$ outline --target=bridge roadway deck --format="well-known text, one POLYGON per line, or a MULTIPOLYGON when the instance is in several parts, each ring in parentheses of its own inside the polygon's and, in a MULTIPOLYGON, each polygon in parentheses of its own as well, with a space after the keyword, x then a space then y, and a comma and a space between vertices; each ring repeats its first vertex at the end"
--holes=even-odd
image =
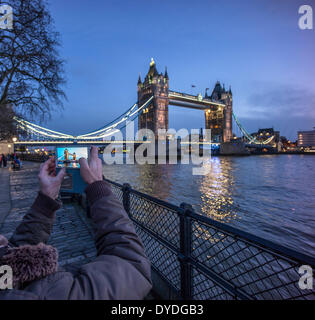
MULTIPOLYGON (((55 224, 50 238, 49 243, 57 248, 59 253, 59 264, 66 269, 74 271, 81 265, 92 260, 96 255, 96 249, 94 244, 93 231, 93 226, 80 205, 70 204, 64 204, 61 209, 57 211, 55 224)), ((38 192, 38 181, 37 176, 39 168, 39 163, 25 162, 22 170, 18 171, 13 171, 9 169, 0 168, 0 181, 1 185, 0 200, 0 233, 9 238, 12 234, 33 202, 38 192)))

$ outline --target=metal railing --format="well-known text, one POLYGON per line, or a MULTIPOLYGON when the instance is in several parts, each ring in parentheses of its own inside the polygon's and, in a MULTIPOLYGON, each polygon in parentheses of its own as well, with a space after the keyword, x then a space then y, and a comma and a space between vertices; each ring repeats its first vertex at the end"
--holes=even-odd
POLYGON ((315 259, 295 251, 221 223, 195 213, 190 205, 183 204, 179 207, 132 189, 128 184, 121 185, 115 182, 107 180, 111 185, 113 191, 122 202, 129 216, 134 223, 137 233, 141 238, 153 268, 177 295, 184 299, 222 299, 226 300, 235 299, 239 300, 248 299, 315 299, 315 289, 300 289, 299 282, 302 275, 298 273, 300 266, 305 265, 311 266, 315 271, 315 259))

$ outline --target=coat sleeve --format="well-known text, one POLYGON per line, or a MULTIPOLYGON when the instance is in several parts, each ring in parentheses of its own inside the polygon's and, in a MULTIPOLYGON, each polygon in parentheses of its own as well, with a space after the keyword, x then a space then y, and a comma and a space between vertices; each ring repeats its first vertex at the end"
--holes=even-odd
POLYGON ((110 186, 104 181, 98 181, 88 186, 86 190, 87 196, 91 206, 91 216, 96 226, 95 240, 98 256, 94 261, 81 267, 78 274, 74 278, 69 292, 68 299, 92 299, 96 300, 101 299, 142 299, 147 295, 151 288, 151 272, 150 263, 145 253, 143 245, 136 233, 132 222, 116 197, 111 191, 110 186))
POLYGON ((25 216, 20 224, 16 229, 13 235, 10 240, 10 244, 14 246, 19 246, 28 244, 31 245, 35 245, 41 242, 46 244, 51 233, 55 218, 55 212, 61 207, 61 203, 52 199, 45 195, 39 192, 37 197, 33 204, 25 216))

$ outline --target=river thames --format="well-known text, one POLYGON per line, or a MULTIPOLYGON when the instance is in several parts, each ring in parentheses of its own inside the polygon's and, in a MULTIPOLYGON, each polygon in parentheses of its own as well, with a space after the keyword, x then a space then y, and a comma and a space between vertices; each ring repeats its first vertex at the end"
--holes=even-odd
POLYGON ((196 212, 269 240, 294 249, 309 255, 315 255, 315 156, 303 155, 262 155, 260 156, 238 157, 213 157, 208 161, 209 173, 204 176, 192 175, 193 165, 182 164, 170 165, 103 165, 103 171, 106 178, 121 183, 128 183, 135 189, 172 203, 178 205, 183 202, 191 204, 196 212))

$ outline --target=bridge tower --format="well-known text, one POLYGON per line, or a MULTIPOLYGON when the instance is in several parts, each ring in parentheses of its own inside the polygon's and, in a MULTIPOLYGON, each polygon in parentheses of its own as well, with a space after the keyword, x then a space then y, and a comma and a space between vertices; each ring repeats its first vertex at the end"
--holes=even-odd
POLYGON ((229 90, 226 90, 224 85, 222 87, 219 81, 217 81, 213 90, 211 96, 205 95, 205 98, 210 98, 211 100, 223 103, 226 106, 220 107, 213 106, 209 109, 205 111, 205 129, 211 129, 212 140, 216 142, 228 142, 232 139, 233 135, 232 126, 232 111, 233 113, 232 100, 233 102, 231 86, 229 90))
POLYGON ((166 68, 164 73, 158 73, 154 60, 151 57, 150 67, 148 72, 144 79, 143 83, 139 74, 139 77, 137 86, 138 98, 138 106, 140 106, 148 99, 152 96, 154 96, 151 104, 143 110, 139 117, 138 122, 138 130, 147 128, 154 132, 156 139, 164 139, 164 136, 158 136, 158 129, 168 129, 168 108, 169 100, 168 96, 169 84, 169 80, 166 68))

